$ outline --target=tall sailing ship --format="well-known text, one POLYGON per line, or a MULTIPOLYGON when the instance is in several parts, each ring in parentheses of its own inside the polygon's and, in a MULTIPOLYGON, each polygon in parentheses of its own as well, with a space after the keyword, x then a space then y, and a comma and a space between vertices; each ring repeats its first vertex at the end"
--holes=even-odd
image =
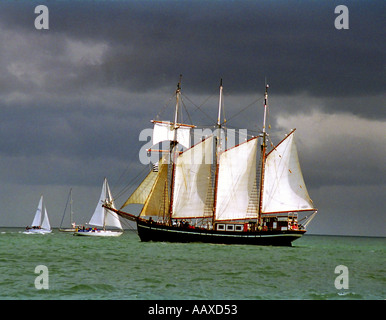
POLYGON ((262 133, 234 146, 224 148, 223 129, 221 118, 223 88, 221 80, 220 88, 217 127, 216 132, 190 147, 190 131, 195 126, 178 123, 180 109, 181 93, 180 81, 177 86, 174 122, 166 121, 154 121, 153 140, 151 144, 155 145, 165 140, 170 140, 170 150, 158 150, 164 154, 119 210, 111 207, 106 202, 105 206, 122 217, 136 222, 138 235, 142 241, 199 242, 233 244, 278 245, 290 246, 293 241, 301 237, 306 231, 306 227, 317 212, 307 191, 300 167, 294 139, 294 129, 290 132, 275 146, 268 150, 268 134, 266 130, 266 123, 268 104, 268 84, 265 89, 263 129, 262 133), (138 216, 128 213, 125 208, 131 204, 143 204, 142 210, 138 216), (182 151, 177 147, 181 145, 186 148, 182 151), (300 219, 300 214, 309 215, 300 219))

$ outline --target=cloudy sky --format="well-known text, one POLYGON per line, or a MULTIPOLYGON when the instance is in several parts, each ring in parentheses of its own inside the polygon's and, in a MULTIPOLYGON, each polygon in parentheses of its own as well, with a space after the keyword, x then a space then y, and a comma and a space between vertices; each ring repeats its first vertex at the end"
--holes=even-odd
MULTIPOLYGON (((59 226, 69 190, 73 187, 74 209, 82 223, 91 216, 98 199, 103 177, 107 177, 114 193, 118 194, 143 168, 138 159, 138 153, 144 142, 139 141, 139 133, 165 108, 164 117, 172 119, 168 106, 180 74, 183 74, 182 88, 189 116, 201 124, 212 124, 216 116, 219 79, 223 77, 225 110, 229 126, 262 130, 262 100, 266 78, 270 86, 270 119, 272 140, 277 143, 285 133, 296 126, 296 140, 306 183, 319 213, 309 227, 309 233, 324 234, 386 236, 385 202, 386 184, 386 113, 385 96, 386 80, 385 19, 386 5, 384 1, 198 1, 5 1, 0 4, 0 155, 1 206, 0 226, 25 226, 31 223, 40 195, 44 193, 52 225, 59 226), (35 6, 45 4, 49 10, 49 30, 35 29, 35 6), (336 29, 334 23, 339 14, 334 14, 335 6, 345 4, 349 11, 349 29, 336 29)), ((123 196, 117 200, 119 205, 125 200, 123 196)))

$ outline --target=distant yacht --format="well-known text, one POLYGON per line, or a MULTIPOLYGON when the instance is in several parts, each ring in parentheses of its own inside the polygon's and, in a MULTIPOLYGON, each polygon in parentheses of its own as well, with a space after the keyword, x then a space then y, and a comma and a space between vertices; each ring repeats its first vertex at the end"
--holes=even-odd
POLYGON ((123 231, 118 215, 114 212, 108 210, 102 206, 104 203, 108 203, 111 207, 111 208, 115 208, 114 202, 112 197, 108 183, 106 177, 103 182, 102 191, 99 200, 93 215, 90 220, 88 224, 92 226, 102 227, 102 230, 95 227, 82 227, 78 226, 75 231, 73 235, 80 236, 90 236, 109 237, 113 237, 120 236, 123 232, 123 231), (106 227, 113 227, 119 230, 107 230, 106 227))
POLYGON ((60 232, 75 232, 75 231, 77 227, 75 222, 74 221, 74 215, 73 208, 72 203, 73 205, 72 192, 72 188, 71 188, 69 193, 65 209, 63 215, 61 223, 59 229, 60 232), (63 227, 63 225, 64 219, 66 215, 66 211, 68 206, 69 203, 70 209, 70 223, 71 227, 63 227))
POLYGON ((43 234, 50 233, 52 232, 47 212, 46 208, 43 201, 43 195, 42 195, 39 202, 31 227, 27 226, 25 231, 22 233, 27 234, 43 234))

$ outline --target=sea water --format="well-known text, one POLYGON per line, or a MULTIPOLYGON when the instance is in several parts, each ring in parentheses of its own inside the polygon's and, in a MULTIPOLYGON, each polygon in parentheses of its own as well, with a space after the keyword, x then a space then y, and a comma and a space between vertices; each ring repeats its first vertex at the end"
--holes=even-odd
POLYGON ((70 233, 62 233, 57 230, 45 235, 25 235, 22 229, 2 228, 0 232, 0 299, 84 299, 177 300, 304 299, 386 299, 386 238, 327 236, 306 235, 294 242, 292 247, 282 247, 188 243, 141 242, 135 232, 127 231, 119 238, 75 237, 70 233), (336 271, 337 266, 345 266, 346 273, 336 271), (38 270, 36 266, 44 266, 44 272, 38 270), (38 287, 45 281, 46 288, 38 287), (338 286, 344 282, 345 287, 338 286))

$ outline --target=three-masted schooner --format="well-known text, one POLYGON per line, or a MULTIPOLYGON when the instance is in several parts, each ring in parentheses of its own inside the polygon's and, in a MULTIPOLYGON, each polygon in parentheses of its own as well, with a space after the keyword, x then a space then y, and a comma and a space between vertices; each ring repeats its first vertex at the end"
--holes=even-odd
POLYGON ((269 151, 267 147, 268 134, 266 130, 266 122, 268 103, 268 85, 266 85, 264 99, 264 116, 263 129, 261 134, 228 149, 223 149, 221 116, 223 88, 221 80, 216 134, 206 137, 190 148, 189 132, 195 126, 178 123, 178 116, 180 105, 181 87, 179 82, 176 92, 176 102, 174 122, 154 121, 153 145, 165 140, 170 140, 170 149, 159 161, 119 210, 104 205, 122 217, 136 222, 138 234, 142 241, 194 242, 266 245, 289 245, 305 233, 305 228, 317 212, 308 194, 303 178, 294 141, 294 129, 283 140, 269 151), (134 203, 143 205, 139 216, 124 212, 123 208, 134 203), (298 213, 311 213, 304 221, 298 220, 298 213), (187 147, 184 151, 179 151, 177 144, 187 147))

